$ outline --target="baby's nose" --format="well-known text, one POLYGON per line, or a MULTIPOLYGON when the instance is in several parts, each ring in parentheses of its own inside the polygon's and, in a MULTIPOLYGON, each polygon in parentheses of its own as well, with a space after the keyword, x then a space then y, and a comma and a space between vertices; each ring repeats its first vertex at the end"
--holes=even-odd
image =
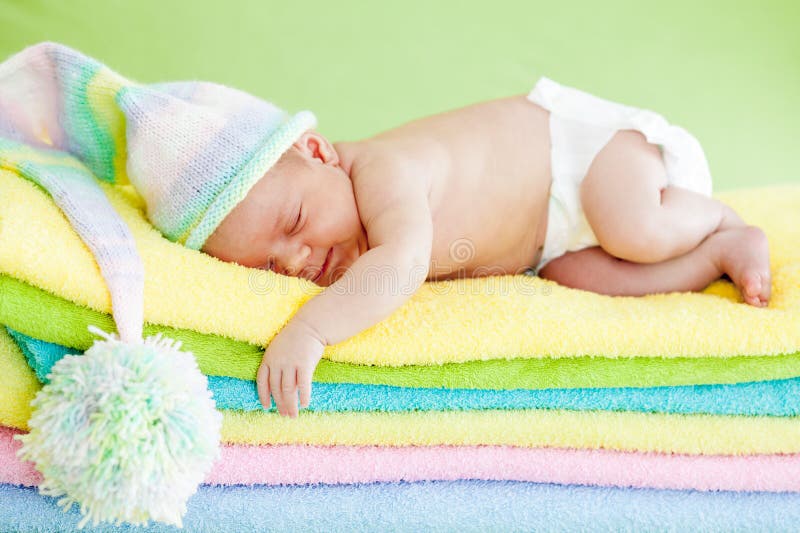
POLYGON ((311 254, 311 248, 307 245, 303 245, 296 248, 293 252, 288 255, 285 267, 285 274, 291 276, 297 276, 305 267, 311 254))

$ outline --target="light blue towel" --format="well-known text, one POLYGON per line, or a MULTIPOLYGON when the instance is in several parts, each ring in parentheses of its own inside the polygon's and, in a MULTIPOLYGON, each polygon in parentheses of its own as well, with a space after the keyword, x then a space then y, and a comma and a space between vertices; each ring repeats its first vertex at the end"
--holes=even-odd
MULTIPOLYGON (((213 533, 312 531, 326 532, 374 531, 476 531, 705 531, 796 531, 800 518, 800 494, 713 492, 588 487, 504 481, 472 481, 381 483, 350 485, 279 486, 202 486, 189 501, 183 530, 172 527, 90 527, 92 522, 82 531, 101 532, 109 531, 213 533)), ((34 489, 0 484, 0 531, 72 532, 81 517, 74 505, 69 513, 63 513, 53 498, 39 495, 34 489)))
MULTIPOLYGON (((407 388, 392 386, 337 383, 314 383, 309 411, 399 411, 422 410, 513 409, 545 409, 600 410, 731 415, 795 416, 800 414, 800 378, 736 384, 682 386, 641 388, 615 388, 512 390, 407 388)), ((209 386, 219 409, 261 410, 254 382, 230 377, 209 376, 209 386)), ((67 347, 31 338, 6 327, 25 355, 40 381, 47 382, 46 376, 55 362, 65 355, 80 353, 67 347)))

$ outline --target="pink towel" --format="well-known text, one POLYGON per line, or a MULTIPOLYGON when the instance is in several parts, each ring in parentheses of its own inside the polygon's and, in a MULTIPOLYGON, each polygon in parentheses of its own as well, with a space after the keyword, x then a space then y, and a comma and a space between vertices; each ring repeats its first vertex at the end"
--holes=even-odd
MULTIPOLYGON (((526 481, 562 484, 675 489, 789 492, 800 492, 800 454, 735 456, 689 455, 548 448, 530 448, 503 446, 412 446, 408 447, 275 445, 263 446, 223 445, 220 459, 205 480, 205 484, 262 484, 353 483, 469 479, 526 481)), ((22 462, 14 455, 20 444, 11 438, 18 430, 0 427, 0 483, 36 486, 42 480, 31 463, 22 462)))

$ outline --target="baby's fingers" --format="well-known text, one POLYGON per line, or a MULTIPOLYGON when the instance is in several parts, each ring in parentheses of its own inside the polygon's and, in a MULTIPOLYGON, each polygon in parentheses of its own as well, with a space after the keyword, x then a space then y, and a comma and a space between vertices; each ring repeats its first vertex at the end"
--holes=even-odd
POLYGON ((263 407, 267 410, 271 408, 271 403, 269 379, 269 366, 263 362, 262 363, 257 372, 256 386, 259 400, 263 407))
POLYGON ((272 368, 269 372, 269 389, 275 401, 276 408, 280 414, 283 414, 283 399, 281 389, 281 368, 272 368))
POLYGON ((282 414, 288 414, 290 417, 295 418, 298 412, 297 401, 297 391, 296 368, 282 368, 281 387, 283 406, 282 414))
POLYGON ((312 382, 313 368, 302 367, 298 369, 297 376, 297 386, 299 394, 300 404, 301 408, 308 408, 310 401, 312 382))

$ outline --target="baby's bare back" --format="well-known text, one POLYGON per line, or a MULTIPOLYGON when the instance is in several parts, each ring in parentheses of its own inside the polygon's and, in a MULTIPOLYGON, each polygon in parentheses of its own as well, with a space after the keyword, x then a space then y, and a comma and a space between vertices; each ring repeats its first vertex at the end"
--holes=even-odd
POLYGON ((549 189, 551 180, 550 161, 549 113, 521 95, 482 103, 420 119, 357 143, 338 143, 336 147, 346 167, 350 169, 360 211, 366 202, 381 202, 376 193, 381 187, 365 186, 364 180, 380 180, 382 176, 403 174, 403 186, 426 187, 433 224, 433 245, 428 279, 444 279, 518 273, 537 264, 545 238, 549 189))

